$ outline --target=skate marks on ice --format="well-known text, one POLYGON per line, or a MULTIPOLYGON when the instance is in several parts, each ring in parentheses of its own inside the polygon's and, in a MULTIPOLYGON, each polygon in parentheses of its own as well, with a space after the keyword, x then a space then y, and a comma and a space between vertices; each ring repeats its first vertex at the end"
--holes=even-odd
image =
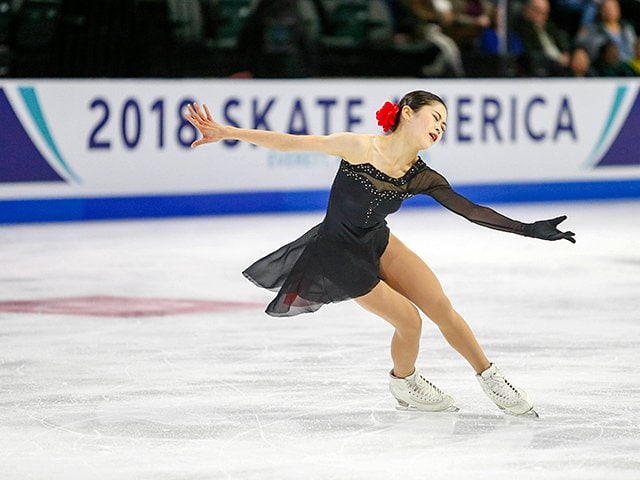
MULTIPOLYGON (((529 393, 541 418, 537 420, 504 415, 484 396, 468 366, 450 349, 430 322, 425 322, 420 371, 454 396, 460 413, 398 412, 387 388, 389 327, 353 305, 328 306, 313 316, 274 320, 263 315, 262 308, 149 316, 96 316, 0 312, 0 469, 3 480, 134 479, 396 479, 443 478, 541 479, 636 478, 640 467, 640 380, 637 373, 637 344, 640 322, 637 306, 638 263, 621 263, 621 259, 636 258, 640 226, 627 220, 637 214, 638 204, 615 203, 590 206, 509 207, 509 214, 527 220, 561 207, 579 236, 577 246, 539 242, 477 229, 444 212, 425 210, 394 217, 395 232, 429 262, 489 353, 509 379, 529 393), (603 224, 611 227, 606 237, 600 232, 603 224)), ((265 305, 272 296, 247 283, 240 269, 316 222, 314 216, 264 217, 17 227, 0 231, 0 300, 8 302, 95 296, 240 301, 265 305)))
MULTIPOLYGON (((307 478, 357 478, 350 475, 366 474, 368 478, 393 478, 396 471, 420 472, 420 463, 429 462, 433 473, 458 472, 461 479, 480 468, 498 472, 529 467, 548 473, 563 472, 564 478, 580 478, 572 474, 584 475, 583 467, 614 468, 601 462, 608 449, 616 449, 616 470, 621 470, 620 479, 638 466, 624 455, 624 426, 590 421, 588 411, 547 415, 538 422, 496 413, 450 413, 396 412, 390 400, 380 401, 368 408, 352 406, 384 393, 373 390, 361 394, 351 401, 337 400, 334 395, 321 395, 308 405, 299 391, 284 382, 273 386, 288 392, 291 400, 285 405, 286 396, 279 393, 264 395, 262 407, 249 399, 257 393, 250 385, 244 393, 238 385, 222 381, 198 388, 174 385, 164 391, 157 387, 145 390, 110 389, 109 395, 79 402, 69 398, 43 398, 29 418, 41 422, 40 433, 12 449, 12 455, 2 456, 3 465, 11 465, 14 458, 37 459, 50 455, 85 464, 87 470, 127 472, 123 465, 129 462, 142 472, 159 474, 168 468, 177 469, 190 476, 206 472, 222 474, 227 478, 297 478, 291 472, 307 472, 307 478), (224 392, 232 398, 227 403, 205 401, 224 392), (600 452, 590 461, 592 449, 600 452)), ((405 478, 422 478, 417 475, 405 474, 405 478)), ((28 428, 26 423, 17 427, 28 428)))
POLYGON ((261 457, 268 458, 275 464, 289 465, 293 468, 303 468, 315 478, 420 478, 426 462, 431 474, 437 475, 456 474, 456 478, 477 478, 478 471, 492 472, 492 478, 507 478, 517 472, 524 478, 531 478, 530 472, 544 473, 541 478, 583 478, 586 471, 609 474, 615 471, 618 478, 634 478, 638 463, 632 448, 617 450, 626 440, 621 439, 615 425, 604 425, 576 416, 552 416, 539 422, 498 414, 399 412, 388 410, 389 404, 372 406, 372 414, 367 422, 366 412, 355 410, 316 411, 303 413, 271 423, 266 422, 245 431, 228 444, 219 455, 225 470, 232 478, 244 478, 242 465, 261 457), (253 459, 248 461, 235 441, 247 448, 251 444, 253 459), (304 441, 298 443, 300 427, 305 430, 304 441), (608 455, 616 460, 609 463, 602 458, 608 455), (592 448, 605 450, 594 456, 592 448))
MULTIPOLYGON (((240 338, 227 325, 252 323, 250 314, 232 318, 190 320, 191 335, 168 334, 169 319, 156 319, 112 332, 132 339, 110 356, 107 351, 114 345, 107 334, 103 346, 71 341, 66 364, 59 345, 47 368, 40 361, 2 366, 21 375, 22 385, 14 379, 10 396, 2 395, 1 426, 10 427, 1 461, 15 472, 34 473, 31 469, 61 458, 73 465, 76 473, 93 474, 93 478, 109 478, 109 472, 134 478, 162 478, 168 470, 179 472, 186 478, 298 478, 303 471, 306 478, 397 478, 399 471, 406 478, 420 478, 425 461, 434 475, 456 472, 456 478, 476 478, 478 470, 492 472, 492 478, 505 478, 524 469, 544 473, 544 478, 584 478, 584 471, 615 473, 617 478, 632 478, 637 466, 634 449, 638 447, 637 428, 629 420, 638 409, 612 411, 583 402, 579 391, 577 406, 569 396, 556 396, 558 403, 548 403, 554 396, 549 390, 541 395, 543 416, 539 421, 501 414, 483 395, 472 377, 465 381, 467 368, 450 369, 443 361, 434 361, 432 372, 440 384, 448 371, 449 385, 464 409, 459 413, 397 412, 386 385, 386 359, 371 355, 378 347, 375 333, 362 339, 369 351, 354 341, 343 341, 342 354, 331 354, 337 338, 312 340, 318 328, 301 327, 295 339, 284 339, 284 325, 272 328, 275 339, 265 339, 259 322, 251 326, 257 333, 240 338), (353 377, 346 360, 356 358, 361 366, 370 355, 374 359, 353 377), (145 349, 139 338, 149 338, 145 349), (247 342, 247 348, 238 349, 239 342, 247 342), (78 366, 90 362, 91 370, 78 366)), ((51 478, 63 478, 66 469, 51 465, 51 478)), ((341 330, 352 336, 360 326, 350 322, 341 330)), ((327 319, 328 331, 339 327, 334 321, 327 319)), ((438 348, 433 353, 437 357, 445 353, 438 348)), ((74 330, 74 322, 63 330, 74 330)))

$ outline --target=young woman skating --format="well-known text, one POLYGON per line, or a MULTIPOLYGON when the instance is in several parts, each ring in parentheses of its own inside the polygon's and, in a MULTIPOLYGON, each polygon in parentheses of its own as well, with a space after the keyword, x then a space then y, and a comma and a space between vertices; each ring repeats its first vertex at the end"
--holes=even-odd
POLYGON ((391 342, 392 369, 389 378, 390 391, 397 401, 397 408, 430 411, 457 410, 452 397, 429 381, 416 370, 422 323, 419 309, 437 325, 450 345, 470 363, 484 392, 501 409, 508 413, 537 415, 527 394, 507 381, 495 365, 489 361, 466 322, 454 309, 431 268, 389 231, 385 217, 399 209, 404 200, 419 193, 429 195, 448 209, 479 225, 503 231, 546 240, 565 239, 575 244, 574 233, 559 231, 556 226, 567 217, 524 223, 506 217, 489 208, 477 205, 455 192, 444 177, 426 165, 417 154, 439 142, 446 128, 447 108, 439 96, 423 91, 414 91, 405 95, 397 105, 387 102, 377 113, 378 122, 388 135, 341 133, 326 135, 298 135, 225 126, 216 122, 206 106, 191 105, 185 116, 203 135, 192 147, 227 139, 236 139, 279 151, 314 151, 342 158, 332 186, 325 218, 301 237, 256 262, 242 273, 258 286, 278 292, 275 298, 268 306, 265 313, 274 316, 290 316, 315 311, 325 304, 352 299, 364 308, 389 322, 395 329, 391 342))

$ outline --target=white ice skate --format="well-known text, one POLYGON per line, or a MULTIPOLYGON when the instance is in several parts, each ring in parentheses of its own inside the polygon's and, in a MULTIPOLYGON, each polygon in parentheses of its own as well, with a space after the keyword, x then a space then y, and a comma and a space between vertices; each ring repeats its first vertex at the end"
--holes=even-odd
POLYGON ((495 365, 491 364, 489 368, 480 374, 475 375, 477 379, 486 395, 502 410, 506 413, 514 415, 522 415, 538 417, 537 412, 533 409, 533 405, 524 391, 514 386, 506 379, 495 365))
POLYGON ((398 403, 396 407, 399 410, 416 410, 432 412, 448 411, 453 412, 460 410, 454 404, 454 399, 448 394, 437 387, 416 371, 410 376, 403 378, 394 377, 392 370, 390 374, 389 388, 398 403))

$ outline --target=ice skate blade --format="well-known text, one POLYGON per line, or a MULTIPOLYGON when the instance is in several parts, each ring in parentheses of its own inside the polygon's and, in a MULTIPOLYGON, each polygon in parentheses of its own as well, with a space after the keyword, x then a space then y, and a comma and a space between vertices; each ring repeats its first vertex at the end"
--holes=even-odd
POLYGON ((539 415, 533 408, 528 411, 521 414, 519 414, 515 413, 503 408, 501 408, 501 409, 505 414, 516 417, 530 418, 539 419, 539 415))
POLYGON ((443 410, 433 410, 421 409, 413 405, 408 404, 404 402, 398 401, 395 408, 400 411, 410 411, 430 413, 454 413, 460 411, 459 407, 452 405, 447 408, 443 410))

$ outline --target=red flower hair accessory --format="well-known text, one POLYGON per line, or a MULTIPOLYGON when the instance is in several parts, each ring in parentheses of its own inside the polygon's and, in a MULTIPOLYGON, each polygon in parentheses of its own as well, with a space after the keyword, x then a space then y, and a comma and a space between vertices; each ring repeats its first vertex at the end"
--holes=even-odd
POLYGON ((384 132, 388 132, 390 130, 394 127, 396 123, 396 119, 399 108, 397 104, 387 101, 376 113, 376 118, 378 122, 378 125, 382 127, 384 132))

